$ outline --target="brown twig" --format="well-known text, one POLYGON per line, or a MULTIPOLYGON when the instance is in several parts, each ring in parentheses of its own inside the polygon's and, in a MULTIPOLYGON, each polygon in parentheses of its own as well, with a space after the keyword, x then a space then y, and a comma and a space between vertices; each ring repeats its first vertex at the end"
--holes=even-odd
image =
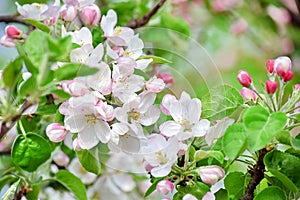
POLYGON ((23 24, 27 26, 32 27, 32 25, 28 23, 18 16, 14 15, 7 15, 5 16, 0 16, 0 22, 10 23, 14 23, 12 22, 23 24))
POLYGON ((254 198, 254 191, 256 188, 256 187, 264 177, 265 167, 264 163, 263 161, 264 157, 269 150, 268 150, 265 148, 259 151, 259 157, 257 162, 254 166, 254 167, 249 170, 249 172, 251 175, 251 179, 246 190, 246 193, 238 200, 253 200, 254 198))
POLYGON ((19 113, 14 116, 10 121, 3 121, 1 125, 0 134, 0 141, 4 136, 14 125, 21 117, 24 112, 31 106, 33 105, 33 104, 29 102, 26 99, 20 109, 19 113))
POLYGON ((157 12, 163 5, 166 1, 167 0, 160 0, 160 2, 154 6, 152 10, 148 13, 144 15, 141 19, 132 19, 127 25, 127 27, 129 27, 133 29, 135 29, 143 26, 147 24, 153 15, 154 16, 157 12))

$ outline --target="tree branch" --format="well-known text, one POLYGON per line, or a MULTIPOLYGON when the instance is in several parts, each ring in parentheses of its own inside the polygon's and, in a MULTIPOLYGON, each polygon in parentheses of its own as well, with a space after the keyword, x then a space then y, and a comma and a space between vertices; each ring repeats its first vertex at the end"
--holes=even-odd
POLYGON ((32 27, 32 25, 23 20, 21 17, 14 15, 9 15, 5 16, 0 16, 0 22, 11 23, 13 22, 23 24, 27 26, 32 27))
POLYGON ((157 12, 163 5, 166 1, 167 0, 160 0, 160 2, 154 7, 153 8, 150 12, 146 14, 140 19, 134 19, 130 21, 127 25, 127 27, 129 27, 133 29, 135 29, 143 26, 147 24, 153 15, 154 16, 157 12))
POLYGON ((252 169, 248 170, 251 175, 251 179, 246 190, 246 193, 238 200, 253 200, 254 198, 254 191, 256 188, 256 187, 264 177, 265 167, 264 163, 263 161, 264 157, 268 151, 266 148, 259 150, 259 157, 257 162, 252 169))

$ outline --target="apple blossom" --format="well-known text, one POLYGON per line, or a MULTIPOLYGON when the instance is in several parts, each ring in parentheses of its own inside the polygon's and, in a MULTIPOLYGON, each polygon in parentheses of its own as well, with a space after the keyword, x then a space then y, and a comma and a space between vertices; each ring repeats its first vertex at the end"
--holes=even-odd
POLYGON ((170 94, 166 94, 163 98, 160 104, 160 108, 163 113, 167 115, 170 115, 169 108, 170 110, 170 106, 173 105, 171 104, 178 101, 175 96, 170 94))
POLYGON ((169 193, 172 193, 174 189, 174 185, 171 181, 167 180, 162 180, 158 182, 156 186, 156 190, 161 194, 166 195, 169 193))
POLYGON ((62 26, 62 37, 64 37, 70 35, 72 39, 72 42, 77 44, 81 46, 84 46, 86 44, 92 44, 92 34, 90 30, 86 27, 83 27, 79 30, 77 30, 73 32, 67 32, 64 26, 62 26))
POLYGON ((49 124, 46 128, 46 134, 51 141, 54 142, 62 142, 60 141, 64 140, 65 136, 66 136, 67 132, 66 128, 59 123, 53 123, 49 124))
POLYGON ((164 81, 162 79, 158 78, 155 76, 153 76, 153 77, 149 79, 146 83, 146 89, 151 92, 156 93, 160 92, 164 89, 165 85, 164 81))
POLYGON ((149 92, 147 93, 142 93, 139 95, 135 97, 130 98, 126 103, 124 103, 122 107, 119 107, 115 109, 115 115, 117 119, 121 122, 125 123, 129 120, 131 121, 135 121, 143 125, 148 126, 154 124, 158 119, 160 115, 160 113, 159 109, 155 106, 153 104, 155 100, 156 96, 154 93, 149 92))
POLYGON ((63 167, 67 167, 67 164, 68 166, 70 160, 69 157, 62 151, 60 150, 56 152, 55 153, 53 157, 53 161, 59 166, 63 167))
POLYGON ((205 183, 211 185, 213 185, 219 180, 225 176, 225 171, 220 167, 215 165, 211 165, 209 166, 205 166, 197 168, 196 171, 200 176, 201 180, 205 183))
POLYGON ((73 6, 70 6, 64 5, 61 9, 60 13, 63 20, 65 20, 67 22, 72 22, 77 17, 78 13, 77 9, 73 6))
POLYGON ((271 59, 267 61, 266 64, 267 71, 271 74, 274 72, 274 68, 275 60, 271 59))
POLYGON ((61 83, 63 90, 71 95, 76 97, 77 96, 82 96, 90 91, 89 90, 89 89, 83 81, 79 79, 75 79, 70 81, 65 81, 61 83))
POLYGON ((16 38, 20 38, 22 35, 22 31, 17 27, 13 25, 8 25, 10 26, 6 26, 5 31, 6 35, 11 38, 15 39, 16 38))
POLYGON ((37 20, 42 20, 46 19, 46 16, 42 15, 48 10, 48 6, 45 4, 40 4, 36 3, 30 4, 26 4, 21 6, 17 1, 16 3, 18 12, 25 18, 29 18, 37 20))
POLYGON ((171 170, 172 165, 176 163, 177 159, 177 154, 179 150, 179 143, 177 139, 173 137, 168 140, 167 140, 161 135, 157 134, 153 134, 149 136, 148 137, 147 145, 144 146, 142 150, 143 153, 146 166, 148 165, 152 166, 151 170, 151 174, 155 177, 163 177, 169 174, 171 170))
POLYGON ((98 24, 100 20, 101 16, 101 12, 99 8, 96 4, 90 4, 90 5, 83 8, 81 12, 81 19, 82 21, 85 25, 94 26, 98 24))
POLYGON ((289 71, 291 70, 292 63, 291 62, 290 58, 289 58, 285 56, 281 56, 283 57, 279 57, 275 59, 274 65, 274 69, 279 76, 282 77, 289 71))
POLYGON ((170 120, 165 122, 159 126, 160 133, 168 137, 176 136, 180 140, 185 140, 192 137, 199 137, 204 136, 209 128, 210 124, 209 120, 204 119, 200 120, 201 112, 201 101, 196 98, 191 99, 189 95, 185 92, 182 92, 181 96, 179 100, 171 104, 169 110, 170 114, 174 120, 170 120))
POLYGON ((265 86, 266 86, 266 90, 268 94, 274 94, 276 91, 278 87, 278 82, 274 82, 274 81, 267 80, 265 86))

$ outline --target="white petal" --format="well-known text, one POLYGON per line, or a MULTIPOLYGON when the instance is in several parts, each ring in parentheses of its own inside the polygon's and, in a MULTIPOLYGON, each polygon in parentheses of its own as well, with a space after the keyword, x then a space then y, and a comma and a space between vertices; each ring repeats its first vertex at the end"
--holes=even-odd
POLYGON ((66 129, 73 133, 77 133, 83 130, 87 124, 86 117, 83 115, 73 115, 66 117, 64 121, 64 126, 65 124, 66 129))
POLYGON ((137 153, 140 149, 140 141, 137 136, 127 134, 125 135, 120 137, 119 144, 118 146, 125 152, 130 153, 137 153))
POLYGON ((123 123, 116 123, 112 125, 112 131, 113 133, 118 135, 122 135, 126 134, 129 130, 129 128, 127 124, 123 123))
POLYGON ((190 123, 194 123, 198 122, 201 114, 201 101, 199 99, 195 98, 191 100, 188 105, 188 115, 189 121, 190 123))
POLYGON ((125 108, 117 107, 115 110, 115 116, 118 121, 119 119, 119 121, 124 123, 128 122, 128 117, 127 110, 123 109, 125 108))
POLYGON ((90 56, 89 56, 87 64, 93 66, 97 66, 97 64, 99 64, 102 58, 104 53, 103 45, 101 42, 98 46, 97 44, 97 47, 91 51, 90 56))
POLYGON ((169 165, 164 165, 157 167, 153 168, 151 171, 151 175, 153 175, 155 177, 163 177, 168 175, 171 171, 171 169, 172 165, 168 164, 169 165))
POLYGON ((164 136, 170 137, 176 135, 181 132, 182 132, 183 129, 181 125, 174 121, 167 121, 160 125, 159 129, 160 129, 161 134, 166 135, 164 136))
POLYGON ((190 95, 184 91, 183 91, 179 100, 180 103, 183 103, 181 104, 187 107, 191 99, 190 95))
POLYGON ((104 32, 104 36, 111 36, 113 35, 114 27, 116 26, 117 20, 117 15, 115 11, 110 9, 107 13, 107 15, 106 16, 102 16, 101 25, 101 27, 104 32))
POLYGON ((78 133, 78 139, 80 147, 84 149, 90 149, 96 146, 99 142, 99 140, 96 133, 95 126, 93 124, 89 124, 88 126, 78 133))
POLYGON ((136 61, 137 65, 136 68, 141 70, 145 70, 153 60, 152 58, 150 59, 140 59, 136 61))
POLYGON ((194 134, 194 136, 199 137, 204 136, 207 132, 210 126, 210 121, 206 119, 203 119, 201 120, 196 124, 194 126, 192 129, 192 130, 194 134))
POLYGON ((172 116, 174 120, 178 122, 185 119, 186 115, 185 117, 186 110, 184 106, 179 102, 173 102, 170 106, 170 107, 169 111, 171 116, 172 116))
POLYGON ((119 57, 117 53, 113 50, 111 48, 107 43, 106 47, 106 51, 108 56, 115 60, 119 57))
POLYGON ((148 92, 150 93, 146 93, 144 96, 143 94, 139 105, 139 106, 138 110, 142 113, 146 112, 149 108, 149 107, 153 105, 156 98, 156 94, 154 93, 148 92))
POLYGON ((139 120, 141 124, 145 126, 149 126, 155 123, 158 119, 160 115, 160 111, 157 107, 153 105, 154 106, 150 106, 147 112, 143 114, 140 115, 139 120))
POLYGON ((102 121, 98 121, 95 125, 95 131, 97 135, 97 136, 100 140, 103 143, 107 143, 110 139, 111 138, 110 135, 110 131, 111 131, 109 126, 107 122, 102 121))
POLYGON ((125 174, 117 174, 112 176, 114 183, 124 192, 129 192, 133 190, 135 188, 136 184, 131 175, 125 174))

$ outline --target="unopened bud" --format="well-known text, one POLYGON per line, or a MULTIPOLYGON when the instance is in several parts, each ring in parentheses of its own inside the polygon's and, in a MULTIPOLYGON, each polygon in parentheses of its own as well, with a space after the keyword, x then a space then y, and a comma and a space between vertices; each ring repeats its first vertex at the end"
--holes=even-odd
POLYGON ((146 87, 148 91, 155 93, 161 92, 164 89, 165 85, 164 81, 162 79, 158 78, 155 76, 151 78, 146 82, 146 87))
POLYGON ((14 39, 19 38, 22 36, 22 31, 17 28, 16 26, 10 25, 8 26, 6 26, 5 31, 6 35, 9 37, 14 39))
POLYGON ((271 74, 274 72, 274 68, 275 60, 271 59, 267 61, 266 64, 267 71, 271 74))
POLYGON ((62 8, 60 13, 63 20, 69 22, 74 21, 77 16, 78 12, 76 8, 73 6, 68 6, 64 5, 62 8))
POLYGON ((244 101, 246 102, 251 101, 256 101, 257 97, 257 95, 251 90, 245 87, 243 87, 240 92, 241 96, 242 96, 244 101))
POLYGON ((293 74, 292 71, 289 71, 286 73, 285 74, 283 77, 284 82, 288 82, 293 78, 293 74))
POLYGON ((265 86, 266 84, 266 90, 268 94, 274 94, 276 91, 278 87, 278 82, 274 82, 274 81, 267 80, 265 86))
POLYGON ((275 60, 274 65, 274 69, 279 76, 282 77, 289 71, 291 70, 291 62, 290 58, 289 58, 285 56, 281 57, 279 57, 275 60))
POLYGON ((90 4, 90 5, 83 8, 81 14, 81 18, 82 22, 86 25, 94 26, 98 24, 100 20, 101 16, 101 12, 98 6, 94 4, 90 4))
POLYGON ((171 181, 167 180, 162 180, 158 182, 156 186, 156 190, 161 194, 166 195, 169 193, 172 193, 174 188, 174 184, 171 181))
POLYGON ((55 142, 60 142, 65 139, 65 137, 67 133, 67 132, 66 128, 59 123, 53 123, 49 124, 46 128, 46 134, 50 140, 50 141, 55 142))
POLYGON ((237 78, 240 84, 245 87, 249 87, 252 83, 252 81, 251 77, 248 73, 247 71, 241 70, 238 73, 238 74, 237 78))
POLYGON ((200 176, 201 180, 205 183, 210 185, 214 185, 217 181, 225 176, 225 174, 224 170, 220 167, 215 165, 210 165, 212 166, 207 166, 201 167, 196 170, 197 172, 200 176))
POLYGON ((174 85, 175 84, 173 76, 169 73, 159 73, 158 72, 157 77, 163 80, 165 84, 169 87, 174 85))

